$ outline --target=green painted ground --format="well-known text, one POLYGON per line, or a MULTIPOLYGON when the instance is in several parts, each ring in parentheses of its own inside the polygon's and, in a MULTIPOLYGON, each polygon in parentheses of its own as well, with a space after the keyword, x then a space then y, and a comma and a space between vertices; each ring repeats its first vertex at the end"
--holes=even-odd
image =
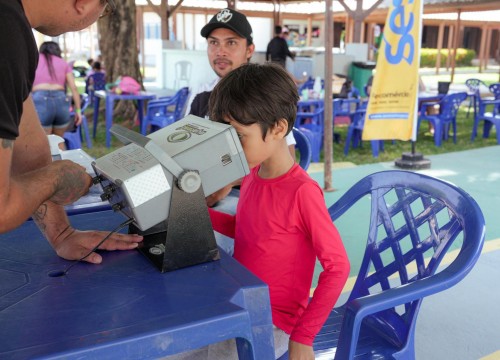
MULTIPOLYGON (((500 216, 497 208, 500 204, 500 146, 492 146, 478 149, 428 156, 431 161, 431 169, 418 171, 418 172, 437 177, 453 183, 467 191, 478 203, 484 214, 486 222, 486 240, 500 239, 500 216)), ((351 277, 357 274, 365 246, 367 234, 362 232, 367 226, 360 226, 363 222, 368 222, 367 215, 370 203, 366 201, 343 215, 336 225, 342 237, 351 262, 351 277)), ((384 162, 381 163, 355 166, 345 163, 335 166, 332 172, 334 192, 325 193, 326 206, 330 206, 356 182, 368 175, 379 171, 396 169, 393 162, 384 162)), ((311 175, 321 186, 324 182, 324 174, 321 169, 322 164, 314 164, 309 171, 311 175)), ((313 287, 317 285, 317 277, 314 278, 313 287)), ((317 264, 317 274, 321 269, 321 265, 317 264)))

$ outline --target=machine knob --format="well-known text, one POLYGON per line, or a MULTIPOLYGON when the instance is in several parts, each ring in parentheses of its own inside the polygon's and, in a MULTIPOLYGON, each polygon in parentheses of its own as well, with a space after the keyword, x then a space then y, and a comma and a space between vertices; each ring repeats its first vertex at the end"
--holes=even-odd
POLYGON ((177 182, 178 187, 183 191, 187 193, 193 193, 197 191, 200 187, 201 185, 201 178, 198 172, 190 170, 187 170, 180 174, 180 175, 177 182))

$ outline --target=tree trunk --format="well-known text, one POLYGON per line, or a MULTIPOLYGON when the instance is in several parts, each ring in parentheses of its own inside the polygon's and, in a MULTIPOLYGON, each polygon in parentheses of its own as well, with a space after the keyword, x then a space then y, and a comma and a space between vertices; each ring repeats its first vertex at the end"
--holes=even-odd
MULTIPOLYGON (((107 82, 114 82, 118 77, 127 75, 132 77, 142 84, 142 75, 140 71, 138 56, 138 48, 136 30, 136 11, 135 0, 124 0, 122 1, 116 1, 116 11, 109 16, 103 18, 98 21, 99 41, 99 46, 102 56, 106 73, 107 82)), ((121 116, 126 119, 133 119, 136 111, 135 106, 129 101, 119 101, 115 109, 114 115, 121 116)))

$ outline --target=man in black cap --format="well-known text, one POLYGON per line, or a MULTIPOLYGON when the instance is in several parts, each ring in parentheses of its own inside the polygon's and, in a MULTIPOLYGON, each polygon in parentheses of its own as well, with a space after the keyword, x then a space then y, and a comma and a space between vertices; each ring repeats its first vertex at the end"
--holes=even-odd
MULTIPOLYGON (((214 81, 199 88, 197 92, 193 93, 188 101, 186 113, 202 117, 208 117, 209 113, 208 108, 208 100, 213 89, 220 79, 234 69, 249 62, 255 50, 255 46, 253 43, 253 33, 252 28, 245 15, 233 9, 223 9, 216 14, 211 19, 201 30, 201 35, 207 39, 207 52, 210 65, 214 71, 218 76, 214 81)), ((231 190, 231 185, 207 197, 207 203, 210 207, 216 204, 227 196, 231 190)), ((287 142, 290 148, 291 153, 295 156, 295 140, 291 131, 287 138, 287 142)))
POLYGON ((202 117, 208 116, 208 100, 211 92, 218 81, 232 70, 243 64, 248 63, 254 52, 255 48, 253 41, 252 29, 245 15, 235 10, 229 9, 224 9, 213 16, 209 23, 204 26, 201 31, 201 35, 206 38, 208 43, 207 52, 210 65, 214 71, 219 76, 216 80, 206 86, 198 93, 193 95, 188 104, 188 113, 202 117))

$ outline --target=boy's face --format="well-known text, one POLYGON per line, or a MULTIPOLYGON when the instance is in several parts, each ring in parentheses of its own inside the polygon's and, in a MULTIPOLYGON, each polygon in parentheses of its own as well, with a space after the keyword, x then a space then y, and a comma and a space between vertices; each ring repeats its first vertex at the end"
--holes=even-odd
POLYGON ((268 159, 273 152, 274 148, 268 133, 265 139, 262 138, 262 131, 260 126, 256 123, 249 125, 243 125, 234 120, 226 119, 229 124, 234 127, 239 137, 241 143, 250 169, 251 169, 268 159))
POLYGON ((217 28, 211 32, 207 39, 208 45, 208 56, 210 64, 216 74, 221 78, 228 74, 232 70, 237 68, 241 65, 247 63, 254 51, 254 44, 247 46, 247 40, 241 37, 233 31, 226 28, 217 28))

